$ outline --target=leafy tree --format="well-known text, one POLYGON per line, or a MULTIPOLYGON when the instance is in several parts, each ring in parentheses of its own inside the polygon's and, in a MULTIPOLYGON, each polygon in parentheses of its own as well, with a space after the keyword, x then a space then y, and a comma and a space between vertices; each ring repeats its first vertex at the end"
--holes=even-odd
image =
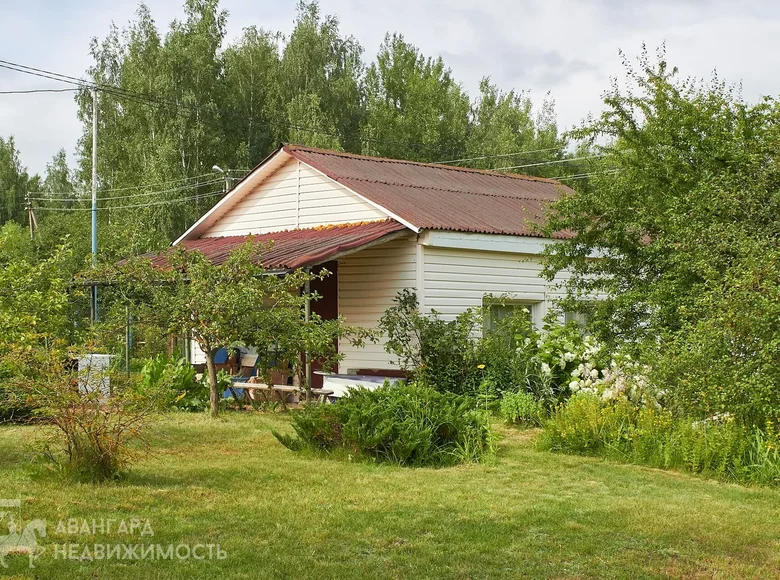
POLYGON ((14 138, 4 139, 0 136, 0 224, 11 219, 21 223, 26 221, 27 217, 25 196, 30 192, 39 189, 39 176, 30 176, 20 160, 19 152, 16 148, 14 138))
MULTIPOLYGON (((281 71, 280 83, 284 103, 298 102, 291 108, 287 108, 290 137, 303 137, 307 119, 292 115, 305 111, 311 116, 313 107, 319 109, 319 114, 313 113, 319 121, 313 128, 319 132, 319 139, 331 138, 334 133, 342 149, 349 151, 360 151, 360 124, 364 115, 361 83, 363 68, 361 57, 362 48, 353 37, 343 37, 340 33, 338 20, 334 15, 321 16, 317 2, 300 1, 298 5, 298 16, 295 27, 284 49, 280 65, 281 71)), ((308 140, 302 144, 312 145, 308 140)))
POLYGON ((16 222, 10 221, 4 224, 0 229, 0 267, 4 267, 16 261, 25 261, 32 262, 35 258, 35 247, 31 238, 28 230, 16 222))
POLYGON ((331 124, 322 111, 319 97, 315 94, 302 94, 292 98, 287 105, 287 118, 289 122, 289 141, 296 143, 304 143, 308 145, 327 149, 342 150, 335 125, 331 124))
POLYGON ((72 199, 77 196, 76 187, 72 173, 67 163, 67 158, 65 149, 60 149, 52 158, 51 162, 47 163, 46 168, 46 172, 43 180, 42 189, 46 194, 59 195, 72 199))
MULTIPOLYGON (((95 63, 87 73, 98 83, 119 88, 99 91, 98 167, 101 207, 118 208, 109 212, 101 211, 101 222, 124 223, 126 228, 158 231, 169 241, 198 218, 215 200, 214 193, 222 188, 216 177, 199 177, 210 172, 212 166, 223 158, 219 105, 222 97, 220 81, 223 68, 221 45, 224 40, 226 13, 218 10, 216 1, 189 0, 185 5, 185 19, 171 22, 168 34, 162 37, 146 7, 141 4, 130 27, 122 33, 113 26, 105 40, 93 39, 91 49, 95 63)), ((84 132, 79 143, 79 177, 87 183, 91 169, 92 98, 88 91, 82 91, 77 99, 84 132)), ((158 249, 157 243, 145 250, 158 249)))
MULTIPOLYGON (((472 106, 469 136, 466 145, 465 157, 474 159, 468 162, 469 167, 492 169, 509 166, 530 164, 564 158, 566 141, 558 135, 553 102, 547 98, 543 103, 540 113, 534 118, 532 103, 527 95, 511 91, 505 94, 485 77, 480 84, 480 95, 472 106)), ((522 173, 543 174, 546 167, 541 166, 515 170, 522 173)), ((560 172, 560 167, 551 170, 560 172)))
POLYGON ((79 288, 68 288, 69 277, 65 268, 70 250, 62 246, 45 259, 36 260, 32 253, 29 236, 25 236, 21 227, 11 222, 0 229, 0 254, 2 261, 0 269, 0 420, 23 417, 33 411, 24 390, 17 387, 34 383, 41 378, 44 368, 36 363, 62 359, 65 346, 78 340, 76 329, 76 318, 72 309, 73 302, 79 298, 79 288))
POLYGON ((213 264, 200 251, 188 252, 178 247, 166 254, 168 267, 156 270, 148 260, 134 259, 122 265, 101 270, 97 275, 110 279, 127 300, 134 301, 141 317, 148 322, 155 321, 169 335, 192 336, 206 356, 210 388, 210 408, 213 416, 218 415, 220 394, 214 358, 219 349, 236 345, 253 345, 261 355, 260 368, 267 375, 275 366, 290 361, 296 374, 301 375, 300 354, 308 351, 312 357, 323 357, 332 362, 339 358, 333 347, 334 339, 351 334, 361 335, 360 331, 343 326, 343 320, 325 321, 314 315, 308 323, 302 319, 306 301, 318 297, 303 290, 308 282, 327 273, 314 274, 300 269, 279 277, 266 272, 260 263, 260 255, 265 247, 251 240, 233 252, 222 264, 213 264))
POLYGON ((606 112, 574 132, 574 137, 588 141, 605 156, 591 186, 554 204, 546 232, 569 230, 574 236, 550 247, 545 272, 550 279, 564 268, 573 272, 567 284, 570 305, 593 312, 595 330, 609 341, 644 350, 664 382, 674 388, 677 403, 687 411, 705 414, 715 411, 738 412, 741 419, 755 424, 780 415, 780 373, 777 326, 764 324, 778 313, 773 285, 778 273, 772 265, 780 253, 777 218, 780 201, 776 148, 780 107, 772 98, 753 106, 743 102, 734 89, 714 77, 711 83, 677 79, 677 70, 668 66, 661 53, 655 63, 644 52, 636 69, 627 65, 628 90, 615 83, 605 97, 606 112), (588 302, 599 295, 604 299, 588 302))
POLYGON ((469 99, 440 58, 434 59, 425 57, 400 34, 386 36, 375 61, 369 68, 366 75, 366 93, 367 115, 363 125, 364 146, 363 152, 367 154, 422 161, 439 161, 463 156, 468 132, 469 99))
POLYGON ((224 148, 219 158, 225 167, 248 168, 254 165, 271 151, 281 140, 281 125, 284 120, 281 114, 280 65, 279 45, 281 41, 281 34, 268 32, 252 26, 245 29, 241 38, 225 50, 223 57, 225 66, 221 116, 224 135, 224 148))

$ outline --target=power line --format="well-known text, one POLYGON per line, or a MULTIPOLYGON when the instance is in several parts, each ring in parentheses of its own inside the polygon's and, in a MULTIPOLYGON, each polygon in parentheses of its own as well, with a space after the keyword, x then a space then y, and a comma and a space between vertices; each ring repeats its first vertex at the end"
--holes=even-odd
POLYGON ((182 108, 197 109, 197 107, 188 106, 178 102, 162 99, 146 93, 140 93, 133 91, 129 91, 116 86, 95 81, 91 81, 47 70, 20 64, 0 59, 0 67, 19 72, 75 85, 81 88, 85 88, 90 87, 100 89, 106 92, 121 96, 141 98, 160 104, 167 104, 182 108))
MULTIPOLYGON (((100 197, 99 200, 104 201, 133 198, 154 195, 159 195, 178 192, 216 184, 224 181, 221 179, 215 179, 210 181, 186 185, 175 188, 164 190, 151 191, 142 193, 108 197, 100 197)), ((53 198, 49 197, 31 197, 30 199, 36 201, 59 202, 68 202, 73 200, 73 197, 68 198, 63 196, 72 195, 65 192, 54 192, 50 193, 42 192, 36 192, 31 195, 59 195, 64 197, 53 198)))
MULTIPOLYGON (((47 70, 20 64, 0 59, 0 67, 15 71, 51 79, 61 82, 73 84, 83 88, 92 87, 101 89, 107 92, 113 92, 119 94, 133 95, 161 102, 161 100, 153 95, 131 91, 112 85, 84 79, 47 70)), ((174 101, 168 101, 168 103, 179 107, 186 106, 174 101)))
MULTIPOLYGON (((99 207, 98 210, 115 210, 148 207, 178 203, 185 201, 224 195, 225 191, 221 191, 202 194, 173 199, 150 202, 146 203, 117 206, 109 206, 99 207)), ((91 208, 74 208, 52 207, 36 207, 35 211, 91 211, 91 208)))
POLYGON ((84 85, 79 82, 75 82, 66 80, 50 74, 44 74, 37 72, 25 70, 22 68, 18 68, 15 66, 9 66, 9 64, 3 64, 7 62, 0 60, 0 68, 5 68, 14 71, 39 77, 75 85, 80 87, 84 85))
MULTIPOLYGON (((103 193, 109 193, 121 191, 139 190, 140 189, 160 187, 166 187, 173 184, 206 177, 214 177, 215 173, 210 173, 187 177, 161 182, 154 184, 145 184, 134 186, 130 186, 118 188, 109 188, 99 190, 103 193)), ((75 192, 33 192, 33 195, 73 196, 75 192)), ((194 186, 201 185, 208 183, 211 183, 211 181, 195 184, 190 184, 194 186)), ((153 193, 157 193, 160 191, 150 192, 153 193)), ((130 195, 123 197, 131 197, 130 195)), ((219 179, 215 181, 222 181, 219 179)))
POLYGON ((478 157, 459 159, 444 161, 439 161, 434 163, 441 164, 448 164, 461 162, 482 160, 495 158, 510 157, 522 154, 527 154, 551 151, 562 149, 559 147, 552 147, 550 148, 540 149, 534 150, 520 151, 512 153, 489 155, 478 157))
MULTIPOLYGON (((201 105, 188 105, 181 102, 169 100, 147 93, 141 93, 121 88, 116 86, 83 79, 17 63, 0 59, 0 67, 23 73, 37 76, 75 85, 82 88, 93 87, 115 96, 125 98, 139 103, 157 105, 164 105, 176 107, 177 113, 184 109, 196 111, 207 108, 201 105)), ((285 128, 328 136, 340 139, 343 135, 293 123, 286 123, 272 120, 270 124, 285 128)), ((407 143, 377 139, 367 136, 360 136, 361 142, 394 145, 401 145, 407 147, 434 150, 435 146, 431 144, 419 143, 407 143)), ((439 162, 443 164, 484 159, 505 156, 509 157, 516 154, 541 152, 560 149, 552 148, 501 155, 439 162)), ((494 169, 496 171, 524 168, 576 160, 583 158, 573 158, 569 159, 535 164, 503 167, 494 169)), ((215 113, 234 112, 215 108, 215 113)))
POLYGON ((51 89, 40 89, 18 90, 0 91, 0 94, 7 95, 22 94, 45 93, 57 93, 72 92, 80 89, 73 87, 75 88, 51 89))
POLYGON ((623 170, 617 169, 611 169, 611 170, 592 172, 578 174, 566 176, 561 176, 550 178, 555 180, 576 179, 580 179, 589 177, 597 175, 604 175, 620 173, 623 170))
POLYGON ((160 182, 156 184, 148 184, 136 186, 129 186, 118 188, 101 189, 102 193, 125 191, 154 187, 165 187, 172 184, 207 177, 212 177, 216 174, 212 172, 195 176, 180 178, 168 181, 160 182))
MULTIPOLYGON (((76 85, 83 88, 92 87, 100 89, 107 93, 137 101, 141 99, 151 104, 174 106, 178 109, 186 109, 195 111, 203 109, 203 106, 194 106, 175 101, 160 98, 154 95, 132 91, 115 86, 94 81, 88 81, 67 75, 16 63, 0 59, 0 67, 19 72, 59 81, 76 85)), ((361 141, 392 145, 401 145, 409 147, 433 149, 433 145, 421 143, 409 143, 381 140, 370 137, 361 137, 361 141)), ((339 134, 295 124, 281 124, 285 128, 311 132, 336 138, 342 138, 339 134)), ((226 111, 217 108, 216 112, 221 113, 226 111)), ((271 124, 280 125, 280 123, 271 121, 271 124)))
POLYGON ((599 155, 594 155, 579 157, 568 158, 557 160, 536 163, 523 165, 502 167, 493 169, 493 171, 501 171, 505 170, 518 169, 541 166, 563 163, 588 159, 599 158, 604 157, 604 154, 597 154, 599 155))
POLYGON ((138 204, 119 206, 112 206, 102 208, 114 210, 117 209, 122 209, 146 207, 161 205, 165 205, 173 203, 179 203, 183 201, 194 200, 213 197, 217 196, 221 196, 225 194, 224 190, 218 191, 170 200, 163 200, 155 202, 151 202, 142 204, 138 204))
POLYGON ((18 70, 18 72, 24 72, 28 74, 47 75, 61 78, 53 79, 63 82, 85 86, 95 86, 96 83, 88 81, 79 78, 29 66, 16 63, 0 59, 0 66, 14 70, 18 70))

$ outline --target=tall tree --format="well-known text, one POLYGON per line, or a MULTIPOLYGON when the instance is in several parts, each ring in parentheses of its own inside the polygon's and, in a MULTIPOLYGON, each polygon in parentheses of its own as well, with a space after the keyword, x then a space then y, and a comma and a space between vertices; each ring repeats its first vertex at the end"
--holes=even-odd
POLYGON ((558 133, 553 102, 549 97, 544 100, 539 112, 535 117, 531 100, 525 93, 503 92, 486 77, 480 82, 480 94, 473 104, 471 110, 470 128, 465 153, 469 166, 485 169, 530 165, 516 169, 517 172, 544 175, 550 166, 533 166, 534 164, 564 158, 566 142, 558 133))
POLYGON ((279 47, 282 35, 264 31, 253 26, 244 30, 242 37, 226 49, 223 57, 225 66, 222 108, 223 149, 220 161, 226 168, 250 168, 267 155, 281 140, 286 123, 279 84, 280 80, 280 62, 279 47))
MULTIPOLYGON (((99 84, 114 87, 99 91, 98 170, 103 207, 114 207, 110 214, 101 210, 101 221, 124 222, 131 228, 138 227, 159 232, 167 240, 190 224, 214 202, 217 177, 200 179, 208 184, 197 188, 199 180, 194 177, 209 173, 213 164, 221 159, 222 135, 218 107, 221 89, 219 82, 222 69, 221 46, 224 38, 226 13, 218 11, 216 0, 188 0, 185 6, 185 19, 171 23, 168 34, 162 39, 148 9, 141 4, 130 27, 121 34, 114 26, 104 41, 93 40, 92 52, 95 63, 88 73, 99 84)), ((92 97, 85 91, 78 96, 80 117, 85 127, 80 144, 80 176, 87 182, 91 167, 92 97)))
POLYGON ((67 163, 67 157, 65 149, 60 149, 46 166, 46 170, 42 185, 42 191, 49 195, 61 197, 71 201, 77 197, 76 187, 73 174, 67 163))
POLYGON ((361 58, 362 47, 352 36, 344 37, 340 34, 338 18, 330 15, 322 16, 317 2, 300 1, 298 5, 298 17, 293 31, 284 49, 281 62, 281 87, 284 104, 297 100, 297 105, 287 109, 287 122, 290 134, 299 136, 314 133, 313 129, 327 141, 330 137, 325 129, 331 127, 335 130, 340 148, 350 151, 360 151, 360 124, 364 115, 361 82, 363 67, 361 58), (319 110, 320 127, 308 127, 303 124, 307 120, 294 116, 302 110, 311 112, 313 103, 319 110))
POLYGON ((31 177, 21 162, 19 152, 16 148, 14 137, 4 139, 0 136, 0 224, 12 219, 23 224, 27 220, 27 214, 25 208, 27 194, 39 188, 40 179, 37 175, 31 177))
POLYGON ((155 270, 147 260, 131 260, 121 266, 104 270, 98 275, 110 277, 127 297, 136 301, 145 321, 153 321, 171 335, 192 335, 205 355, 210 388, 210 405, 212 417, 218 415, 220 394, 214 357, 219 349, 242 344, 268 348, 261 355, 266 364, 276 347, 298 359, 316 335, 321 348, 332 351, 333 341, 345 332, 342 320, 326 321, 318 318, 305 321, 302 316, 306 302, 317 297, 302 290, 308 281, 323 277, 300 269, 283 276, 269 275, 260 264, 260 256, 266 247, 250 240, 236 250, 221 264, 213 264, 200 252, 187 252, 179 247, 167 254, 168 268, 155 270), (323 328, 327 329, 326 335, 321 334, 323 328))
POLYGON ((770 98, 751 106, 717 78, 708 84, 694 80, 680 81, 661 53, 657 61, 643 54, 637 67, 627 66, 628 91, 616 82, 605 98, 605 113, 575 132, 576 137, 592 142, 603 155, 600 172, 592 186, 560 200, 552 210, 547 232, 570 231, 574 236, 550 247, 545 273, 551 278, 563 269, 572 273, 566 284, 570 305, 593 311, 593 329, 608 341, 630 347, 652 359, 659 381, 688 412, 708 414, 727 411, 752 424, 763 426, 767 420, 777 421, 780 407, 780 334, 777 323, 780 312, 780 220, 780 175, 777 151, 780 103, 770 98))
POLYGON ((435 59, 425 57, 400 34, 386 35, 375 62, 369 68, 366 75, 367 116, 363 126, 364 152, 369 154, 422 161, 437 161, 464 156, 468 131, 469 99, 441 58, 435 59))

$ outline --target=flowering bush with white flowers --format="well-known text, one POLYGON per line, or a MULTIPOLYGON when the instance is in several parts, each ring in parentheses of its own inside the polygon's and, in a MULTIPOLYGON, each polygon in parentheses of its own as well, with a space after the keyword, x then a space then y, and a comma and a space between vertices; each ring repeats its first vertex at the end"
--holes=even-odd
POLYGON ((558 385, 565 395, 584 394, 594 395, 606 401, 625 399, 638 406, 644 407, 648 405, 660 408, 665 393, 653 387, 648 378, 650 368, 633 360, 630 355, 618 353, 610 354, 605 347, 592 336, 583 336, 579 327, 571 324, 564 326, 552 324, 546 326, 546 332, 538 338, 536 356, 539 360, 542 373, 551 378, 551 382, 558 385))
POLYGON ((444 321, 437 312, 420 313, 415 293, 406 290, 396 298, 396 305, 385 313, 381 325, 388 337, 385 347, 410 374, 413 380, 442 392, 452 392, 472 396, 487 408, 498 408, 504 393, 529 393, 549 411, 576 393, 588 393, 606 400, 626 399, 639 406, 658 405, 661 397, 649 385, 646 369, 626 356, 612 355, 592 336, 585 336, 581 327, 573 323, 563 325, 551 316, 541 331, 535 329, 528 309, 517 308, 510 314, 495 322, 494 327, 477 338, 475 331, 486 313, 480 310, 470 310, 452 321, 444 321))

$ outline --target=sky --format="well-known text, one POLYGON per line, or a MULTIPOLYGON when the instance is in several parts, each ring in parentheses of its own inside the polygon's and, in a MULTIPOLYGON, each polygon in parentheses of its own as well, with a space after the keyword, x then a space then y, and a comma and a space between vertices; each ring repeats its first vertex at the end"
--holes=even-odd
MULTIPOLYGON (((457 79, 473 97, 481 78, 487 76, 502 89, 526 90, 537 104, 549 92, 555 101, 559 126, 563 129, 578 125, 587 115, 601 111, 601 97, 613 77, 622 75, 620 49, 633 59, 645 44, 652 50, 665 42, 668 61, 679 68, 682 75, 709 78, 715 69, 722 80, 741 84, 744 98, 751 103, 764 95, 780 95, 780 1, 636 0, 320 0, 322 13, 338 15, 342 34, 354 35, 365 49, 365 60, 372 60, 386 32, 400 32, 427 56, 442 56, 457 79)), ((0 40, 0 59, 80 77, 90 65, 89 44, 92 37, 104 38, 112 22, 121 28, 134 16, 137 0, 0 0, 0 21, 5 24, 0 40)), ((31 172, 42 172, 54 153, 65 147, 70 165, 75 165, 76 142, 82 132, 72 95, 64 92, 27 95, 0 95, 0 137, 14 136, 23 162, 31 172)), ((243 28, 252 25, 289 34, 294 23, 296 0, 222 0, 221 7, 229 12, 227 39, 237 39, 243 28)), ((0 69, 0 91, 65 87, 59 83, 0 69)), ((180 0, 146 0, 159 28, 183 14, 180 0)))

